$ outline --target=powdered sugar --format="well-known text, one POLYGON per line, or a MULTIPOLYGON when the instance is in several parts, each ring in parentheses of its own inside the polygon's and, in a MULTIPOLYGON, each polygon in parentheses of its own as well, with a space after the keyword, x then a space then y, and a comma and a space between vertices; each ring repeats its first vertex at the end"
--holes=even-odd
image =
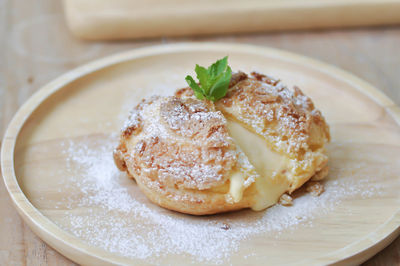
MULTIPOLYGON (((280 233, 306 226, 312 226, 315 220, 330 213, 341 201, 354 196, 367 198, 381 193, 381 187, 370 184, 370 177, 355 180, 343 178, 325 181, 325 191, 320 197, 314 197, 309 194, 300 193, 296 196, 292 207, 285 207, 278 205, 261 212, 255 212, 248 210, 227 214, 202 217, 195 217, 168 211, 158 207, 148 201, 138 189, 134 181, 129 179, 115 167, 112 157, 112 150, 115 145, 115 137, 100 136, 94 140, 86 138, 69 142, 65 146, 65 154, 68 159, 68 166, 71 176, 70 182, 76 187, 76 197, 71 195, 69 207, 72 211, 67 211, 67 219, 59 225, 77 237, 92 245, 125 257, 143 259, 151 263, 160 263, 175 253, 192 262, 221 263, 231 263, 230 258, 248 238, 260 236, 271 238, 279 238, 280 233), (87 212, 76 212, 75 209, 85 209, 87 212)), ((339 169, 332 169, 338 174, 347 174, 339 169)), ((355 166, 362 170, 363 165, 355 166)), ((258 254, 248 254, 249 257, 258 254)))

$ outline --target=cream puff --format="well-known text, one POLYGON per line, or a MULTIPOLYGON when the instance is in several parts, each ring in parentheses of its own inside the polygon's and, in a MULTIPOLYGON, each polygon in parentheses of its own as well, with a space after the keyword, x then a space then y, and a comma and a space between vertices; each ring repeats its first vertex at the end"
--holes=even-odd
POLYGON ((134 178, 142 191, 153 202, 163 207, 180 212, 197 215, 211 214, 247 208, 262 210, 275 204, 284 193, 291 193, 314 176, 320 180, 328 173, 325 145, 330 139, 329 128, 322 115, 314 106, 311 100, 296 87, 291 90, 282 85, 280 81, 257 73, 249 75, 241 72, 232 75, 227 95, 214 103, 210 101, 196 99, 191 88, 179 89, 174 96, 166 97, 154 96, 143 101, 135 107, 122 130, 119 146, 114 150, 114 159, 119 169, 127 172, 130 177, 134 178))

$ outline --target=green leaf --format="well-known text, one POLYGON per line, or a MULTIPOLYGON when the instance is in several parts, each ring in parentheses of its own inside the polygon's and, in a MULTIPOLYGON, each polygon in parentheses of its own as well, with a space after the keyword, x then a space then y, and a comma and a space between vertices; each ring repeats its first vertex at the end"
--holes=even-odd
POLYGON ((218 76, 223 72, 224 72, 227 67, 228 63, 228 58, 227 56, 222 59, 218 60, 207 69, 210 76, 215 79, 218 76))
POLYGON ((202 87, 203 92, 206 94, 208 94, 210 86, 209 82, 210 82, 208 75, 207 69, 203 67, 196 64, 195 71, 197 75, 197 79, 198 79, 202 87))
POLYGON ((218 60, 206 69, 207 68, 197 65, 196 65, 195 69, 200 85, 189 75, 184 78, 188 84, 192 89, 196 97, 201 100, 206 99, 212 101, 216 101, 224 97, 228 91, 229 85, 232 75, 232 71, 228 64, 228 58, 227 56, 219 60, 218 60))
POLYGON ((210 90, 210 95, 214 97, 216 101, 224 97, 226 94, 227 93, 232 74, 232 71, 230 67, 228 65, 227 70, 227 71, 221 74, 218 78, 213 85, 210 90))
POLYGON ((197 98, 201 100, 204 99, 204 95, 202 90, 199 86, 190 75, 187 75, 185 79, 188 84, 193 90, 196 97, 197 98))

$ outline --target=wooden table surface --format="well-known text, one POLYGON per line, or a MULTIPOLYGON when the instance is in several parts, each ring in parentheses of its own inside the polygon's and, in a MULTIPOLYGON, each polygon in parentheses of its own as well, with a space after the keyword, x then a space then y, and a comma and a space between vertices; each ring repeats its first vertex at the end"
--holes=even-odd
MULTIPOLYGON (((388 27, 305 32, 267 33, 243 35, 212 36, 191 38, 163 38, 135 41, 91 43, 77 40, 68 33, 63 19, 60 1, 44 0, 40 1, 8 0, 0 0, 0 136, 2 137, 7 125, 18 108, 40 87, 61 74, 77 66, 98 58, 121 51, 156 44, 190 41, 206 41, 247 43, 284 49, 322 60, 351 72, 369 82, 388 95, 396 103, 400 105, 400 27, 388 27)), ((2 181, 0 181, 0 265, 76 265, 61 255, 35 236, 19 217, 13 206, 2 181)), ((364 264, 366 265, 400 265, 400 237, 392 244, 364 264)))

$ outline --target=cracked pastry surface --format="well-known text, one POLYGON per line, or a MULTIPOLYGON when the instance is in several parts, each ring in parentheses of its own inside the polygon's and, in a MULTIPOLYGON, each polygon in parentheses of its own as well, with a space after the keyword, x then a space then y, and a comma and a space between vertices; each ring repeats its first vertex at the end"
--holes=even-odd
POLYGON ((120 170, 125 171, 136 180, 141 189, 150 200, 163 207, 181 212, 199 215, 230 211, 249 207, 255 210, 262 210, 276 203, 282 194, 292 192, 314 176, 320 181, 328 172, 325 145, 330 139, 329 128, 320 112, 315 108, 311 100, 296 87, 291 91, 278 81, 264 75, 253 73, 249 76, 242 72, 233 74, 227 96, 214 103, 195 99, 190 88, 179 89, 172 97, 154 97, 142 101, 132 112, 122 131, 119 145, 114 154, 115 161, 120 170))

